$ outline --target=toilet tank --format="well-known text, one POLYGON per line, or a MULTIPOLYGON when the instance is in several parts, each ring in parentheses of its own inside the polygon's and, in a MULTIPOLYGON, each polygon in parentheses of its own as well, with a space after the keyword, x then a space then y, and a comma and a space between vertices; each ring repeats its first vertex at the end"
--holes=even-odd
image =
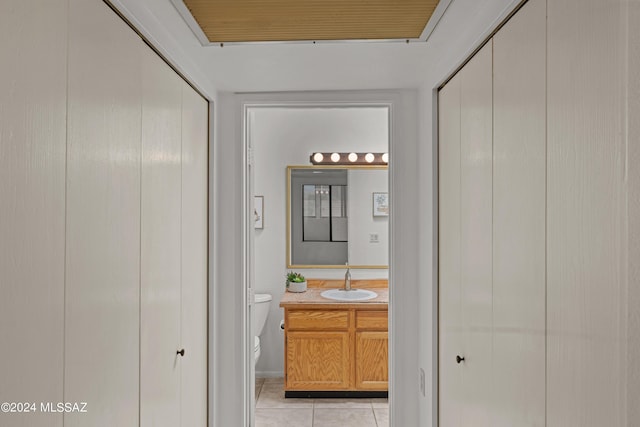
POLYGON ((253 327, 254 335, 257 336, 261 335, 269 312, 270 304, 272 297, 270 294, 255 294, 255 301, 253 315, 253 327))

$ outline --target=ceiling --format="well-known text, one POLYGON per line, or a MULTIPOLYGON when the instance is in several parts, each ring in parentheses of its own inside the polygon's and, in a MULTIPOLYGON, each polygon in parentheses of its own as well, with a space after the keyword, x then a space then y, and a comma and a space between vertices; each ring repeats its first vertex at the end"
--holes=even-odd
MULTIPOLYGON (((223 48, 217 44, 203 45, 185 20, 174 0, 108 0, 193 83, 210 96, 220 92, 264 92, 387 89, 426 87, 430 89, 468 55, 472 46, 484 37, 489 29, 520 0, 453 0, 446 9, 427 41, 404 43, 395 42, 301 43, 257 43, 225 44, 223 48)), ((441 0, 438 9, 445 9, 446 0, 441 0)))
POLYGON ((421 35, 440 0, 182 0, 208 40, 213 43, 281 41, 371 40, 408 39, 418 39, 421 35))

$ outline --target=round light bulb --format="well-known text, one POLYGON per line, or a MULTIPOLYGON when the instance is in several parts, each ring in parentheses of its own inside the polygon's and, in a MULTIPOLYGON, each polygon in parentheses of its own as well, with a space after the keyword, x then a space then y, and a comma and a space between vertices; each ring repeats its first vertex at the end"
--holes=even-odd
POLYGON ((356 162, 358 158, 358 155, 355 153, 350 153, 348 157, 348 160, 351 162, 356 162))
POLYGON ((334 162, 336 162, 340 161, 340 154, 336 153, 333 153, 331 156, 331 160, 334 162))
POLYGON ((371 163, 373 162, 375 157, 374 156, 372 153, 367 153, 365 157, 366 162, 371 163))
POLYGON ((314 161, 318 163, 320 163, 322 162, 324 158, 323 154, 318 152, 313 157, 314 161))
POLYGON ((388 163, 389 161, 389 153, 384 153, 382 156, 382 158, 383 162, 388 163))

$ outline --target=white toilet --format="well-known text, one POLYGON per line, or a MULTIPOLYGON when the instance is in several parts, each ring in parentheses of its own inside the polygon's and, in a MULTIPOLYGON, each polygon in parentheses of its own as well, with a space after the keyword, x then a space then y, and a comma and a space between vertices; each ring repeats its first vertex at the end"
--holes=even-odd
POLYGON ((255 294, 255 302, 253 314, 254 349, 254 360, 256 364, 261 354, 260 345, 260 339, 259 337, 263 330, 269 312, 270 302, 273 297, 269 294, 255 294))

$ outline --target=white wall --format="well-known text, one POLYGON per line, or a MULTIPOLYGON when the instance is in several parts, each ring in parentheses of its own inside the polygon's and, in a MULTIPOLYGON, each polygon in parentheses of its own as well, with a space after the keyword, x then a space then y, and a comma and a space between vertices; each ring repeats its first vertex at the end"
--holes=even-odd
MULTIPOLYGON (((283 374, 284 352, 283 336, 278 325, 283 317, 283 311, 278 305, 285 291, 284 280, 286 270, 286 166, 291 165, 309 165, 309 155, 316 151, 331 152, 335 151, 384 152, 388 151, 388 110, 383 108, 291 108, 258 107, 249 109, 248 133, 255 158, 254 194, 264 196, 264 229, 255 230, 255 293, 268 293, 273 296, 268 319, 261 337, 261 356, 256 368, 257 376, 279 376, 283 374)), ((314 269, 296 269, 309 278, 342 278, 345 270, 314 269)), ((387 278, 388 270, 353 270, 352 278, 387 278)), ((354 195, 349 181, 349 199, 354 195)), ((369 202, 367 208, 371 209, 369 202)))
POLYGON ((387 265, 389 253, 389 217, 383 216, 374 216, 372 212, 373 208, 373 193, 388 193, 388 174, 380 170, 350 170, 348 177, 348 205, 349 227, 348 231, 349 251, 348 259, 350 265, 387 265), (377 242, 370 241, 372 233, 378 236, 377 242))

